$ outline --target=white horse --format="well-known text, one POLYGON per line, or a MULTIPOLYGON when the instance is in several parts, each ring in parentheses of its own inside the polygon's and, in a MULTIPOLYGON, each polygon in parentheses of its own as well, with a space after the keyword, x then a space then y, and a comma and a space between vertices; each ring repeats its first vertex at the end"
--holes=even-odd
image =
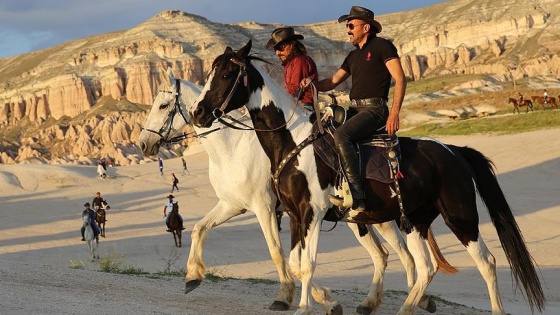
POLYGON ((90 217, 88 215, 84 215, 83 218, 84 235, 85 240, 89 248, 91 260, 94 261, 95 259, 99 259, 98 248, 98 240, 95 236, 90 217))
POLYGON ((100 164, 98 164, 97 168, 97 172, 101 179, 102 178, 106 178, 106 171, 104 167, 100 164))
MULTIPOLYGON (((192 243, 186 269, 186 292, 190 292, 200 284, 205 273, 205 268, 202 257, 204 240, 211 229, 248 210, 255 214, 263 232, 273 261, 276 265, 280 281, 280 291, 270 309, 287 310, 293 300, 295 293, 295 285, 284 256, 275 215, 277 199, 272 189, 270 179, 270 162, 263 150, 254 132, 240 131, 228 128, 205 128, 193 127, 209 156, 209 178, 219 200, 217 205, 202 219, 195 226, 191 234, 192 243)), ((157 153, 162 142, 181 136, 185 124, 189 122, 188 110, 202 88, 190 82, 172 77, 171 70, 163 77, 164 81, 156 98, 139 139, 139 144, 145 155, 153 155, 157 153)), ((368 296, 360 303, 357 311, 361 314, 368 314, 375 310, 381 302, 383 276, 387 263, 388 251, 380 242, 370 226, 361 231, 366 236, 360 236, 360 231, 356 224, 347 224, 360 243, 369 253, 374 264, 374 275, 368 296)), ((378 231, 396 251, 406 270, 409 290, 415 281, 415 265, 396 223, 393 221, 374 225, 378 231)), ((338 302, 331 302, 328 289, 312 284, 313 296, 324 308, 328 315, 336 306, 338 302)), ((425 296, 420 307, 434 312, 436 307, 435 303, 429 296, 425 296)), ((242 117, 239 112, 231 112, 238 118, 242 117)), ((245 123, 251 124, 250 120, 245 119, 245 123)))

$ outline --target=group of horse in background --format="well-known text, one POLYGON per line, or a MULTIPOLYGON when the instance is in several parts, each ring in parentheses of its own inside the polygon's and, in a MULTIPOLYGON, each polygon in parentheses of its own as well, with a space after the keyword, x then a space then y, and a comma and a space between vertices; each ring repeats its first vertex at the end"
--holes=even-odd
MULTIPOLYGON (((513 112, 514 114, 517 110, 517 113, 520 113, 519 107, 526 107, 526 114, 529 110, 533 111, 534 104, 537 103, 537 110, 539 106, 543 109, 545 109, 545 105, 550 105, 550 108, 553 109, 558 108, 557 102, 555 97, 550 96, 545 100, 544 96, 531 96, 531 100, 527 99, 524 99, 521 104, 520 104, 518 99, 509 97, 508 102, 513 104, 514 107, 513 112)), ((557 98, 560 99, 560 94, 557 98)))

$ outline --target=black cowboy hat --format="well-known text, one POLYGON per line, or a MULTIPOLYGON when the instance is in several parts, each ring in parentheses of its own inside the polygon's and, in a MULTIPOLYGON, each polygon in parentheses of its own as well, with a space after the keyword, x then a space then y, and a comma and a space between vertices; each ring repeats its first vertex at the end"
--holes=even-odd
POLYGON ((83 205, 86 206, 90 206, 90 204, 91 203, 87 202, 83 205))
POLYGON ((175 197, 171 194, 166 197, 168 198, 173 198, 175 197))
POLYGON ((374 19, 374 12, 368 9, 358 6, 352 6, 350 10, 349 14, 340 16, 338 20, 339 23, 350 20, 355 19, 363 20, 366 23, 371 25, 377 29, 377 33, 381 33, 382 27, 380 23, 374 19))
POLYGON ((266 45, 266 49, 271 49, 280 45, 287 42, 304 39, 303 35, 295 34, 293 27, 284 27, 275 29, 272 33, 271 38, 266 45))

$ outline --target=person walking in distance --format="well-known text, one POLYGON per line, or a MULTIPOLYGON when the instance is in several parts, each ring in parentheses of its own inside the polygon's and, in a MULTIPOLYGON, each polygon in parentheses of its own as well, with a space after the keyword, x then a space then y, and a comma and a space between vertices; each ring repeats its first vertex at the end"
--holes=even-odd
MULTIPOLYGON (((317 91, 328 91, 333 89, 351 76, 352 82, 350 93, 351 105, 358 111, 334 132, 334 140, 350 189, 353 201, 351 210, 358 211, 365 211, 365 196, 362 188, 359 161, 356 151, 355 143, 383 130, 392 136, 399 130, 399 115, 406 89, 406 80, 397 50, 392 41, 376 36, 382 29, 381 24, 375 20, 373 11, 359 6, 352 6, 348 14, 340 16, 338 22, 346 22, 346 32, 355 49, 348 54, 341 66, 332 76, 316 83, 317 91), (390 112, 387 104, 392 78, 395 82, 392 104, 390 112)), ((338 198, 331 195, 330 199, 333 204, 340 206, 344 203, 338 198)), ((302 87, 306 88, 311 80, 304 79, 301 83, 302 87)))
POLYGON ((176 189, 178 192, 179 190, 179 189, 177 185, 179 182, 178 178, 176 177, 174 173, 172 173, 172 186, 171 193, 176 189))
POLYGON ((187 172, 190 176, 190 172, 188 171, 185 159, 182 156, 181 160, 182 159, 183 170, 182 171, 182 175, 185 175, 187 172))
POLYGON ((158 162, 160 173, 160 175, 164 176, 163 175, 163 163, 162 159, 158 157, 158 162))

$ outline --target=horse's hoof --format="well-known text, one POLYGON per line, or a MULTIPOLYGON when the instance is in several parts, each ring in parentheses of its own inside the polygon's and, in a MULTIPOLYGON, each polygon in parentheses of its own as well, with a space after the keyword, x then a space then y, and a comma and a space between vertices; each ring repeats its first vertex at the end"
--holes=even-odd
POLYGON ((373 311, 373 309, 369 307, 361 305, 359 305, 356 310, 357 313, 363 315, 368 315, 372 313, 373 311))
POLYGON ((269 309, 275 311, 285 311, 289 309, 290 305, 284 302, 280 301, 275 301, 270 305, 269 309))
POLYGON ((427 295, 426 295, 424 296, 423 296, 418 305, 418 307, 430 313, 435 313, 437 309, 437 306, 435 301, 431 296, 427 295))
POLYGON ((187 294, 195 289, 200 285, 202 281, 200 280, 193 280, 186 282, 185 287, 185 292, 183 293, 187 294))
POLYGON ((340 304, 338 302, 333 308, 330 313, 330 314, 327 315, 343 315, 343 310, 340 304))

